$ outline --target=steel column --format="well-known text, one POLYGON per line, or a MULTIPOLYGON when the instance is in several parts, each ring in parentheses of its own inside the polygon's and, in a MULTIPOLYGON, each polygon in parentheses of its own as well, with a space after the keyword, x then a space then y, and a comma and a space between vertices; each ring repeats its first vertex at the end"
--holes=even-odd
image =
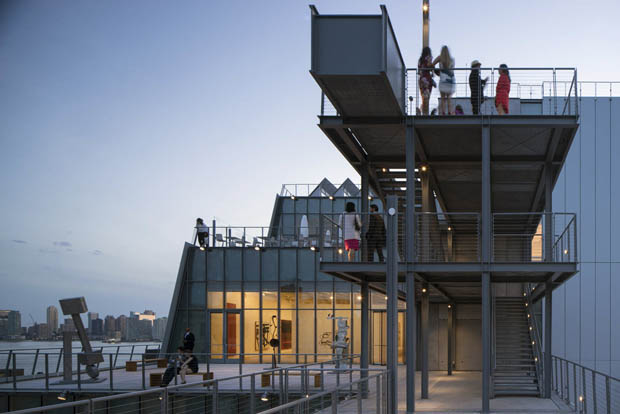
MULTIPOLYGON (((482 262, 486 264, 490 263, 491 255, 491 181, 491 154, 490 129, 489 125, 483 125, 482 130, 482 208, 481 221, 482 245, 482 262)), ((482 402, 482 413, 488 413, 490 408, 491 352, 491 337, 490 333, 491 325, 491 301, 490 272, 482 272, 482 278, 481 282, 482 288, 481 296, 482 308, 482 402)))
POLYGON ((545 319, 544 328, 544 367, 543 371, 544 375, 543 382, 544 380, 544 398, 551 398, 551 381, 552 359, 551 348, 552 344, 551 340, 552 330, 552 289, 551 282, 547 281, 545 284, 545 298, 544 321, 545 319))
POLYGON ((397 306, 398 260, 397 235, 398 218, 397 213, 397 199, 394 195, 387 198, 388 209, 387 222, 388 222, 387 235, 387 272, 386 276, 387 290, 387 366, 389 379, 387 388, 388 390, 388 414, 393 414, 397 413, 397 324, 397 306))
POLYGON ((452 375, 452 370, 453 350, 452 346, 453 338, 453 306, 451 303, 448 307, 448 318, 447 322, 448 334, 447 343, 448 347, 448 352, 447 361, 448 365, 447 369, 448 375, 452 375))
MULTIPOLYGON (((407 303, 406 318, 406 382, 407 414, 413 414, 415 410, 415 386, 416 364, 416 319, 415 296, 415 274, 411 271, 407 271, 406 276, 406 299, 407 303)), ((409 264, 415 261, 415 192, 416 188, 415 169, 415 132, 412 118, 408 118, 406 130, 406 226, 405 248, 406 260, 409 264)))
POLYGON ((369 167, 367 161, 362 161, 361 166, 361 216, 362 220, 361 243, 361 261, 365 262, 368 256, 368 247, 366 237, 369 219, 368 215, 369 209, 369 167))
POLYGON ((429 300, 428 283, 423 283, 423 289, 421 297, 421 399, 428 399, 428 341, 429 333, 428 335, 429 323, 429 300))
POLYGON ((552 205, 553 177, 552 162, 547 162, 544 169, 545 189, 545 205, 544 209, 545 213, 544 228, 544 249, 545 251, 544 258, 546 262, 553 262, 553 254, 552 250, 554 229, 553 228, 552 205))
MULTIPOLYGON (((369 363, 369 302, 370 298, 369 293, 368 282, 362 282, 361 287, 361 338, 360 336, 361 352, 360 367, 362 370, 360 374, 361 378, 365 378, 368 377, 368 371, 363 370, 368 369, 369 363)), ((368 383, 364 382, 363 390, 366 394, 368 387, 368 383)))

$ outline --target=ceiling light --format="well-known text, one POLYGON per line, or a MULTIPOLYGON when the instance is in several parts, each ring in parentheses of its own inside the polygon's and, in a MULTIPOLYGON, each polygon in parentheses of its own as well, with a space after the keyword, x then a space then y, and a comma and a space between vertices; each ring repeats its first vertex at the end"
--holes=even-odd
POLYGON ((329 200, 333 200, 334 198, 331 194, 329 197, 329 200))
POLYGON ((315 251, 316 250, 315 246, 311 246, 310 249, 311 251, 315 251))
POLYGON ((427 166, 425 165, 424 164, 421 168, 422 173, 423 172, 426 172, 427 170, 427 166))
POLYGON ((424 3, 422 7, 423 12, 427 13, 429 11, 429 7, 428 3, 424 3))
POLYGON ((384 173, 388 171, 387 170, 386 168, 382 168, 382 172, 384 173))
POLYGON ((295 200, 295 196, 293 195, 292 194, 290 198, 293 200, 295 200))
POLYGON ((205 247, 204 246, 200 246, 199 248, 201 251, 205 251, 205 247))
POLYGON ((267 402, 268 400, 269 402, 269 397, 267 393, 268 392, 264 392, 261 397, 261 401, 267 402))
POLYGON ((66 401, 68 399, 69 395, 69 391, 65 390, 64 389, 57 397, 57 399, 61 401, 66 401))
POLYGON ((452 230, 451 226, 448 226, 448 231, 451 231, 452 230))

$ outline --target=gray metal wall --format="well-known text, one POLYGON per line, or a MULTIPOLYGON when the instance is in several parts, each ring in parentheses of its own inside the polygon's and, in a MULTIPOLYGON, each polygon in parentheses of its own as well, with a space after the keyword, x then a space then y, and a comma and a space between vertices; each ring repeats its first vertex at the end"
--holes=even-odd
POLYGON ((620 98, 598 97, 580 97, 580 125, 565 166, 555 188, 553 202, 554 211, 576 212, 578 224, 580 272, 562 286, 555 290, 553 296, 553 354, 620 378, 620 264, 620 98))

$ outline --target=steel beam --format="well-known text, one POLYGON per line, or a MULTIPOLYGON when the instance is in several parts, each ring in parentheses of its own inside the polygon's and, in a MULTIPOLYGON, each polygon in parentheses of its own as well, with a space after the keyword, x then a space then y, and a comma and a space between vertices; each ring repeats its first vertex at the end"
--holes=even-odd
MULTIPOLYGON (((370 340, 369 331, 369 302, 370 298, 369 291, 368 282, 362 282, 361 287, 361 339, 360 337, 361 350, 360 367, 362 370, 360 374, 362 379, 368 377, 368 371, 363 371, 369 367, 369 338, 370 340)), ((365 392, 368 390, 368 383, 363 381, 362 386, 365 392)))
POLYGON ((447 369, 448 375, 452 375, 453 346, 453 312, 454 304, 448 304, 448 317, 447 326, 448 330, 447 347, 448 352, 447 361, 447 369))
POLYGON ((429 317, 429 307, 428 284, 424 283, 421 298, 421 399, 428 399, 428 372, 429 368, 428 359, 429 317))
POLYGON ((396 414, 398 401, 397 397, 398 379, 397 362, 397 294, 398 272, 398 249, 397 245, 398 231, 397 197, 391 196, 386 200, 388 201, 387 218, 387 272, 386 276, 387 292, 387 358, 388 380, 388 391, 387 402, 388 414, 396 414))
POLYGON ((544 398, 551 398, 552 370, 552 316, 552 289, 551 282, 546 282, 545 287, 544 329, 544 334, 543 339, 544 343, 543 364, 544 398))
MULTIPOLYGON (((406 391, 407 405, 406 409, 408 414, 413 414, 415 410, 416 342, 416 319, 415 296, 415 273, 407 270, 406 275, 407 305, 406 316, 406 391)), ((407 187, 406 200, 407 204, 406 213, 406 261, 409 263, 413 262, 415 257, 415 219, 414 221, 416 184, 415 173, 415 164, 416 144, 415 133, 412 117, 407 121, 406 140, 406 171, 407 187)))

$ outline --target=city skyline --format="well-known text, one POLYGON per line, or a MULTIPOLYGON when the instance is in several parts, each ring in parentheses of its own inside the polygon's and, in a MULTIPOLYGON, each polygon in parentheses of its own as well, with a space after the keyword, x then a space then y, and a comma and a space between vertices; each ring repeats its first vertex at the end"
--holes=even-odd
MULTIPOLYGON (((167 315, 183 242, 190 239, 196 216, 230 225, 263 225, 273 204, 273 196, 284 182, 318 182, 325 176, 334 182, 360 179, 315 126, 320 94, 310 76, 309 10, 307 2, 235 3, 184 2, 183 6, 142 1, 90 4, 62 1, 53 3, 7 1, 2 4, 0 35, 4 40, 0 53, 4 73, 0 80, 0 185, 5 201, 0 207, 0 279, 5 283, 0 298, 3 308, 18 309, 40 321, 46 318, 44 306, 65 297, 85 296, 90 308, 109 315, 131 303, 140 309, 152 307, 158 314, 167 315), (241 115, 250 127, 243 130, 231 129, 241 115), (249 169, 259 159, 261 168, 249 169), (296 152, 286 151, 294 141, 296 152), (205 24, 205 16, 218 15, 205 24)), ((459 68, 478 58, 485 65, 506 64, 520 66, 576 66, 581 80, 614 80, 617 57, 601 65, 599 57, 602 50, 614 50, 618 29, 611 19, 620 11, 617 2, 599 2, 596 8, 584 2, 545 3, 514 5, 508 15, 504 5, 484 0, 475 8, 468 4, 432 5, 430 40, 435 55, 443 43, 450 46, 459 68), (488 35, 507 31, 506 27, 528 27, 527 38, 488 35), (484 18, 485 30, 469 29, 480 18, 480 10, 495 18, 484 18), (601 37, 588 21, 605 26, 610 34, 601 37), (545 18, 562 12, 558 19, 545 18)), ((420 4, 386 1, 408 67, 414 67, 421 42, 420 4)), ((337 2, 315 1, 321 13, 378 13, 379 2, 341 1, 337 2)))

